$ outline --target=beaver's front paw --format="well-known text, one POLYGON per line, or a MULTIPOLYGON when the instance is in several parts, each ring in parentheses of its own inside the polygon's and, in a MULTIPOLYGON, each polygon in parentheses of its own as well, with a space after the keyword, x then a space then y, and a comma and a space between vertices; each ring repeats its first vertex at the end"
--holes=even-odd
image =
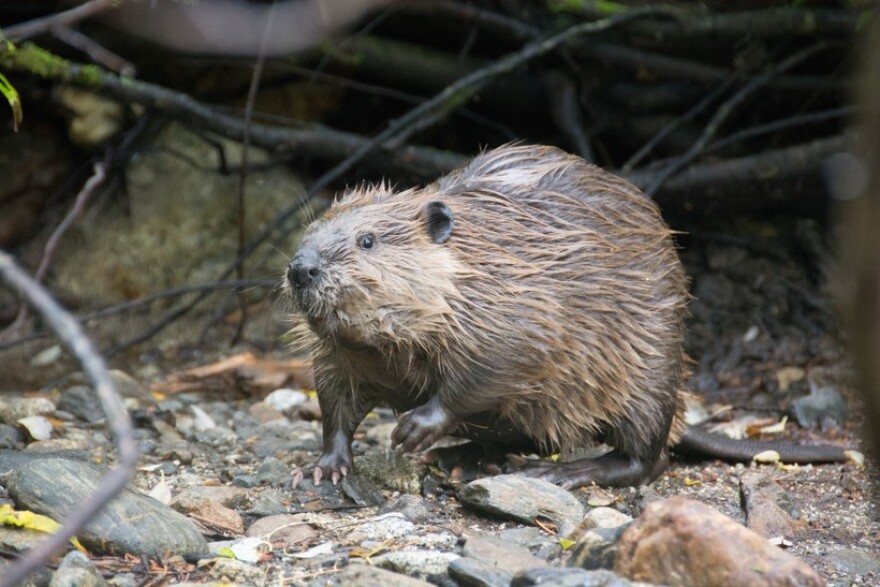
POLYGON ((404 452, 413 452, 425 450, 437 440, 445 435, 457 425, 457 419, 436 400, 431 400, 430 402, 400 415, 397 426, 392 433, 392 444, 404 452))
POLYGON ((323 453, 316 464, 306 467, 297 469, 293 474, 292 487, 296 488, 306 475, 311 475, 314 485, 320 485, 321 480, 329 476, 334 486, 353 469, 353 458, 350 449, 347 448, 343 449, 338 447, 332 451, 323 453))

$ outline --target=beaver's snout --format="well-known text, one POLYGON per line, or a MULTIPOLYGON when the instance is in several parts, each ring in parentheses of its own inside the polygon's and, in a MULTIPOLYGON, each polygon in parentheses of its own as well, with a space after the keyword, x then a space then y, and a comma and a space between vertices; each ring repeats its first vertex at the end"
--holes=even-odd
POLYGON ((300 290, 306 287, 320 275, 319 256, 313 249, 302 249, 296 253, 288 266, 287 279, 296 289, 300 290))

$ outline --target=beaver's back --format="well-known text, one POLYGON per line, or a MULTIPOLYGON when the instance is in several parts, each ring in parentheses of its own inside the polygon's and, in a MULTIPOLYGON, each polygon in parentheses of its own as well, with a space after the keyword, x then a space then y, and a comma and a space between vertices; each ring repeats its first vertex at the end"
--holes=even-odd
MULTIPOLYGON (((676 396, 682 373, 682 344, 688 284, 672 240, 655 204, 630 183, 552 147, 515 146, 499 149, 480 156, 463 170, 439 180, 435 197, 450 206, 456 225, 448 245, 465 268, 457 284, 462 297, 453 304, 457 315, 464 317, 460 339, 475 338, 479 343, 466 351, 480 353, 488 366, 501 380, 506 392, 493 385, 493 391, 510 396, 505 414, 528 430, 547 430, 546 439, 560 448, 579 443, 585 430, 600 436, 614 430, 652 429, 672 419, 670 414, 679 408, 676 396)), ((637 454, 645 439, 610 439, 630 446, 637 454)), ((676 421, 675 437, 682 422, 676 421)))

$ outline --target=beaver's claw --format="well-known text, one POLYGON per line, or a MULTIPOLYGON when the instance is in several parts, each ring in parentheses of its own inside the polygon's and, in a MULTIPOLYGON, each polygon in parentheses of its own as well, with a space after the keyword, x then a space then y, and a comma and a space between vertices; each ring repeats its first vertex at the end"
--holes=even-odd
POLYGON ((425 450, 455 427, 457 423, 456 418, 435 399, 401 415, 397 425, 392 434, 392 444, 403 452, 415 452, 425 450))
POLYGON ((294 472, 292 482, 292 487, 295 488, 300 484, 307 474, 311 474, 314 485, 318 486, 322 480, 328 475, 333 485, 335 485, 352 470, 353 466, 352 456, 350 451, 336 451, 322 454, 320 458, 316 464, 303 468, 299 468, 294 472))

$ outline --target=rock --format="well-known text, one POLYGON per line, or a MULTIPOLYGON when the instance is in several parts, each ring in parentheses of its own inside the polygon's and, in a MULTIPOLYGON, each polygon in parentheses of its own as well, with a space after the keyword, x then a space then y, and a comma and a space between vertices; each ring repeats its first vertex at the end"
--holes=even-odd
POLYGON ((520 528, 512 528, 501 530, 498 536, 504 540, 515 543, 528 548, 533 554, 542 559, 547 560, 557 557, 562 551, 562 547, 556 537, 549 535, 544 531, 534 527, 522 527, 520 528))
POLYGON ((225 536, 241 535, 245 530, 243 518, 234 510, 227 507, 216 501, 202 498, 185 497, 174 500, 173 508, 179 512, 187 514, 203 527, 213 532, 218 532, 225 536))
POLYGON ((5 526, 0 526, 0 545, 5 550, 15 553, 20 553, 31 549, 40 543, 46 538, 46 534, 42 532, 25 528, 5 526))
POLYGON ((215 559, 208 573, 210 577, 221 583, 231 583, 240 585, 261 585, 265 583, 265 571, 254 565, 246 562, 230 558, 219 557, 215 559))
POLYGON ((579 569, 543 568, 524 571, 516 575, 510 583, 510 587, 528 587, 538 585, 557 587, 629 587, 635 585, 630 581, 621 577, 611 571, 605 570, 596 570, 590 571, 579 569))
POLYGON ((840 425, 846 421, 847 413, 846 403, 841 394, 834 388, 827 386, 818 387, 810 380, 810 394, 794 399, 791 403, 791 413, 800 426, 807 428, 819 426, 828 419, 840 425))
POLYGON ((248 407, 248 413, 254 420, 260 424, 264 424, 276 420, 281 420, 286 419, 284 413, 267 403, 263 402, 257 402, 248 407))
POLYGON ((338 585, 344 585, 348 587, 431 587, 430 583, 404 575, 379 568, 362 564, 351 564, 335 576, 338 585))
POLYGON ((421 579, 435 579, 446 574, 449 564, 460 557, 455 553, 427 550, 399 550, 371 557, 371 562, 378 567, 421 579))
POLYGON ((852 575, 858 575, 865 578, 873 576, 874 580, 880 575, 880 557, 855 549, 841 549, 830 554, 825 558, 840 571, 852 575))
POLYGON ((568 562, 570 566, 579 567, 587 570, 604 569, 614 569, 618 551, 617 542, 628 526, 622 525, 612 528, 595 528, 586 531, 578 537, 577 541, 570 549, 570 557, 568 562))
POLYGON ((188 501, 209 500, 218 502, 229 508, 239 508, 243 509, 247 507, 250 501, 250 495, 246 490, 234 487, 217 485, 215 486, 192 486, 184 489, 171 501, 171 506, 177 509, 176 504, 182 501, 188 501))
POLYGON ((26 445, 25 453, 45 453, 47 454, 70 453, 88 454, 88 449, 93 448, 88 441, 81 439, 56 438, 56 439, 39 440, 26 445))
POLYGON ((264 490, 260 495, 253 500, 253 504, 248 509, 248 513, 254 516, 263 517, 288 513, 289 509, 289 501, 286 496, 274 490, 264 490))
POLYGON ((280 486, 291 479, 291 474, 290 468, 280 460, 274 457, 266 457, 261 464, 255 476, 256 481, 260 484, 265 485, 280 486))
POLYGON ((592 509, 587 513, 579 526, 585 530, 597 528, 616 528, 630 523, 634 520, 629 516, 612 508, 606 507, 598 507, 592 509))
POLYGON ((285 414, 289 414, 300 405, 307 401, 308 397, 303 391, 281 388, 270 393, 262 402, 285 414))
POLYGON ((467 587, 508 587, 513 579, 513 574, 502 569, 491 563, 471 558, 461 558, 451 562, 448 568, 448 573, 461 585, 467 587))
POLYGON ((83 385, 75 385, 66 389, 60 394, 57 404, 57 409, 65 411, 84 421, 91 423, 96 423, 104 419, 105 416, 96 392, 90 387, 83 385))
POLYGON ((791 499, 790 495, 774 480, 759 472, 746 472, 740 478, 740 491, 742 506, 745 512, 748 528, 769 539, 779 537, 791 538, 807 528, 807 522, 802 520, 791 499))
POLYGON ((21 447, 25 440, 24 436, 16 427, 6 424, 0 424, 0 449, 17 449, 21 447))
POLYGON ((74 550, 65 555, 57 570, 53 575, 48 587, 106 587, 107 583, 95 567, 83 553, 74 550))
MULTIPOLYGON (((207 551, 207 543, 191 522, 179 513, 148 497, 125 488, 122 493, 97 514, 78 535, 81 542, 94 553, 127 553, 150 556, 180 555, 189 558, 198 558, 207 551)), ((62 521, 84 499, 93 494, 107 473, 107 469, 92 463, 54 457, 37 457, 8 463, 11 471, 5 478, 6 486, 18 509, 27 509, 62 521)))
POLYGON ((403 494, 397 498, 387 502, 378 509, 377 514, 380 515, 393 512, 397 512, 401 514, 408 520, 414 523, 423 523, 427 522, 433 518, 436 512, 437 508, 433 502, 429 502, 417 496, 408 494, 403 494))
POLYGON ((245 535, 249 537, 257 537, 274 544, 281 544, 285 546, 293 545, 309 541, 317 537, 317 532, 305 521, 303 516, 298 514, 282 514, 265 517, 257 520, 247 529, 245 535))
POLYGON ((672 585, 688 584, 709 587, 725 585, 774 586, 821 586, 825 584, 819 575, 799 559, 770 544, 762 537, 706 505, 683 497, 677 496, 648 506, 642 516, 626 529, 618 544, 618 555, 615 569, 617 573, 630 579, 672 585))
POLYGON ((498 516, 533 525, 537 519, 547 520, 559 527, 559 536, 564 537, 569 535, 585 515, 584 506, 569 492, 551 483, 538 479, 514 475, 499 475, 473 481, 459 490, 458 495, 460 501, 469 507, 498 516))
POLYGON ((102 145, 121 130, 127 119, 124 106, 119 102, 105 97, 96 93, 70 86, 60 86, 54 89, 54 96, 69 114, 68 125, 69 136, 72 142, 87 151, 93 151, 102 145))
POLYGON ((389 513, 368 520, 355 527, 348 534, 346 538, 347 542, 351 544, 356 544, 370 540, 387 540, 399 538, 412 534, 415 530, 415 526, 398 513, 389 513))
POLYGON ((492 565, 496 568, 512 575, 523 570, 549 566, 546 561, 535 556, 525 547, 502 539, 486 536, 475 536, 467 539, 462 549, 462 555, 492 565))
MULTIPOLYGON (((153 399, 149 389, 139 381, 127 373, 117 369, 110 369, 108 373, 115 386, 118 393, 124 398, 143 400, 146 402, 153 403, 153 399)), ((90 380, 83 372, 77 372, 63 379, 62 384, 63 387, 68 387, 76 385, 88 386, 92 385, 90 380)))
POLYGON ((5 401, 0 400, 0 421, 14 426, 20 419, 31 416, 40 416, 51 415, 56 409, 55 404, 47 398, 43 397, 26 397, 22 398, 16 398, 5 401))
POLYGON ((50 421, 45 416, 28 416, 19 419, 18 422, 27 432, 30 437, 36 441, 45 441, 50 439, 52 433, 53 427, 50 421))
POLYGON ((385 502, 385 498, 379 486, 369 477, 360 473, 360 470, 356 470, 352 473, 343 478, 340 485, 344 493, 359 506, 363 507, 382 506, 385 502))
POLYGON ((382 488, 403 493, 420 494, 422 472, 423 468, 414 465, 412 461, 395 451, 384 453, 373 453, 360 457, 355 457, 355 470, 357 474, 369 479, 375 484, 382 488))

